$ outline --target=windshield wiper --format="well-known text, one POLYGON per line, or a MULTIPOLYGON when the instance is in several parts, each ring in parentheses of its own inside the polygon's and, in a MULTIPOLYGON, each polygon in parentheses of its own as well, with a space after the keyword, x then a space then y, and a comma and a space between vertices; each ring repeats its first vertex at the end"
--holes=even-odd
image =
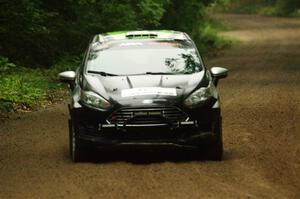
POLYGON ((172 75, 183 74, 181 73, 167 72, 146 72, 143 74, 152 75, 172 75))
POLYGON ((193 73, 183 72, 144 72, 146 73, 131 74, 127 74, 130 75, 182 75, 187 74, 191 74, 193 73))
POLYGON ((88 73, 98 74, 102 76, 119 76, 117 74, 105 73, 107 72, 99 71, 94 71, 88 70, 88 73))

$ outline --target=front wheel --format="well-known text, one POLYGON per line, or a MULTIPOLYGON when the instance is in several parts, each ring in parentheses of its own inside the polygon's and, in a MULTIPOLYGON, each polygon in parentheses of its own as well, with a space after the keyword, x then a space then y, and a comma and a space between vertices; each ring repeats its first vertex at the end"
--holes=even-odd
POLYGON ((212 131, 215 137, 214 138, 212 142, 208 147, 208 155, 210 160, 212 160, 221 161, 223 156, 223 147, 222 130, 222 118, 221 116, 213 123, 212 127, 212 131))
POLYGON ((223 156, 223 144, 222 137, 221 135, 217 135, 215 139, 207 146, 206 150, 207 154, 207 158, 210 160, 219 161, 221 161, 223 156))
POLYGON ((213 122, 212 127, 212 131, 213 137, 205 144, 200 148, 202 148, 204 153, 205 153, 205 157, 209 160, 217 161, 221 161, 223 156, 223 148, 222 129, 222 118, 220 117, 215 121, 213 122))
POLYGON ((71 160, 74 162, 78 162, 82 161, 84 156, 84 152, 82 148, 79 147, 79 142, 77 138, 76 137, 76 131, 73 124, 71 120, 69 120, 69 148, 71 160))

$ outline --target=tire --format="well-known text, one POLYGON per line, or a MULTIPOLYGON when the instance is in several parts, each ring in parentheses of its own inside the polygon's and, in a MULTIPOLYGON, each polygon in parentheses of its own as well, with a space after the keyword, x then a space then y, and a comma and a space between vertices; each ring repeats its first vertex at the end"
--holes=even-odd
POLYGON ((74 127, 73 123, 70 119, 69 121, 69 147, 70 157, 73 162, 81 162, 85 156, 83 148, 79 147, 80 144, 76 136, 76 131, 74 127))
POLYGON ((201 152, 205 154, 201 154, 206 158, 204 159, 215 161, 221 161, 223 157, 223 148, 222 129, 222 118, 220 117, 215 121, 213 122, 212 127, 212 134, 213 134, 212 138, 207 141, 206 143, 201 146, 200 147, 201 152))
POLYGON ((208 159, 211 160, 217 161, 221 161, 223 156, 223 147, 222 130, 222 120, 221 116, 213 123, 212 127, 212 131, 215 136, 211 143, 208 147, 208 159))
POLYGON ((210 160, 217 161, 221 161, 223 156, 223 145, 222 136, 220 135, 218 135, 212 142, 208 147, 207 145, 207 151, 206 149, 207 155, 207 159, 210 160))

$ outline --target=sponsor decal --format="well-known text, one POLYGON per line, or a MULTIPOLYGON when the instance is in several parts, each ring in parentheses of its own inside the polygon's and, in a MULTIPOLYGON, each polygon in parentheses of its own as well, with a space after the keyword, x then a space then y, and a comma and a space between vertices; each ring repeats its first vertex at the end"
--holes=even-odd
POLYGON ((170 88, 152 87, 146 87, 144 88, 140 88, 126 89, 122 90, 121 95, 123 97, 131 97, 138 96, 153 95, 170 96, 177 96, 177 93, 175 88, 170 88))
POLYGON ((143 46, 143 43, 139 42, 124 42, 126 43, 122 43, 118 46, 122 47, 133 46, 143 46))

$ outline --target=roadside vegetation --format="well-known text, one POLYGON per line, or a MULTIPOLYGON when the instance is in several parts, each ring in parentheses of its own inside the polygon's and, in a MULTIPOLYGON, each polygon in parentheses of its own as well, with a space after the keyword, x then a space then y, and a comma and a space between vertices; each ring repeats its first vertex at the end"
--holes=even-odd
POLYGON ((18 65, 11 63, 7 58, 1 57, 0 58, 0 112, 17 111, 27 111, 36 109, 38 107, 42 107, 62 99, 66 95, 66 91, 63 85, 57 81, 57 75, 60 71, 65 70, 74 70, 74 66, 78 65, 78 58, 66 57, 61 61, 51 67, 51 69, 39 68, 31 68, 18 65))
POLYGON ((217 36, 218 28, 207 16, 207 8, 213 4, 221 2, 220 0, 128 0, 124 1, 114 0, 109 1, 101 0, 2 0, 0 4, 0 111, 23 110, 31 110, 59 99, 64 95, 64 86, 57 79, 57 74, 62 71, 73 70, 79 66, 82 55, 91 36, 98 33, 122 30, 151 29, 172 29, 187 32, 193 38, 201 52, 206 56, 214 55, 217 50, 227 47, 231 42, 217 36))
POLYGON ((217 11, 246 14, 257 14, 270 16, 293 17, 300 17, 300 1, 298 0, 221 0, 219 3, 214 5, 214 10, 217 11))

